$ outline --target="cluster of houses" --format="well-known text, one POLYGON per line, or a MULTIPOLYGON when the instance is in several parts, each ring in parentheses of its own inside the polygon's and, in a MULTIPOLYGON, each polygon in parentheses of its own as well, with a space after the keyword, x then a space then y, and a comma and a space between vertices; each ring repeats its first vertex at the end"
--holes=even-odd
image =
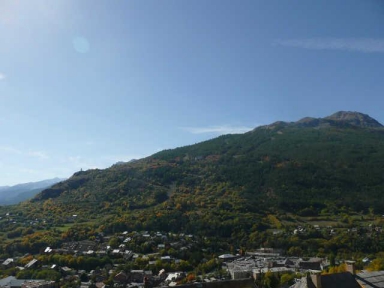
MULTIPOLYGON (((128 232, 126 231, 116 236, 119 240, 119 245, 116 247, 111 247, 109 243, 112 237, 100 235, 93 241, 87 240, 66 242, 59 248, 46 247, 42 252, 44 254, 57 254, 83 256, 97 256, 102 257, 107 255, 117 259, 122 259, 126 261, 134 260, 140 257, 147 260, 149 265, 155 265, 157 261, 149 261, 154 260, 169 263, 177 263, 181 260, 168 255, 162 255, 159 253, 154 253, 142 255, 129 250, 127 247, 131 241, 139 240, 140 243, 149 243, 159 251, 170 248, 180 251, 191 249, 195 242, 193 235, 181 234, 164 234, 159 232, 151 233, 146 231, 140 232, 128 232)), ((81 283, 83 288, 88 287, 95 283, 98 288, 103 287, 105 281, 109 279, 113 275, 113 281, 117 287, 157 287, 158 285, 169 286, 175 286, 182 279, 186 277, 185 272, 167 273, 163 270, 156 274, 149 270, 132 270, 128 272, 120 272, 116 269, 118 265, 108 264, 102 269, 97 269, 90 271, 76 270, 71 267, 60 267, 57 265, 42 266, 37 259, 33 259, 23 267, 16 266, 18 262, 18 258, 8 258, 0 262, 4 268, 17 267, 19 270, 28 269, 46 268, 60 271, 63 276, 69 279, 80 279, 83 274, 93 281, 81 283)), ((8 282, 4 279, 4 283, 0 287, 18 288, 21 281, 9 277, 8 282)), ((51 286, 35 286, 40 288, 49 287, 51 286)))
POLYGON ((346 268, 346 272, 327 274, 321 272, 329 266, 327 259, 319 258, 311 258, 305 259, 297 257, 280 257, 279 252, 270 250, 270 252, 258 251, 250 253, 246 253, 247 255, 242 257, 229 254, 224 254, 218 257, 224 260, 224 264, 230 275, 233 280, 240 279, 253 279, 256 283, 267 273, 277 274, 290 273, 294 273, 298 272, 305 276, 300 279, 296 279, 296 283, 289 288, 373 288, 384 287, 384 271, 362 271, 356 274, 355 261, 345 261, 346 268))
MULTIPOLYGON (((53 249, 49 247, 43 252, 48 253, 52 253, 67 254, 80 255, 97 256, 102 257, 107 255, 119 257, 120 256, 127 260, 131 259, 135 260, 139 255, 128 249, 130 242, 139 239, 141 243, 148 246, 155 247, 156 252, 169 248, 173 248, 179 251, 185 251, 190 249, 194 246, 196 242, 193 235, 177 234, 169 233, 168 235, 157 232, 151 234, 146 231, 142 232, 133 232, 129 233, 126 231, 117 236, 121 244, 116 247, 112 247, 108 244, 111 237, 102 235, 94 241, 89 240, 68 242, 64 243, 61 248, 53 249), (174 238, 174 241, 169 240, 174 238)), ((177 259, 173 259, 169 256, 166 255, 161 257, 156 253, 152 253, 151 256, 159 256, 157 258, 163 261, 181 261, 177 259)))
POLYGON ((280 274, 290 272, 299 272, 304 273, 313 270, 324 270, 329 266, 329 262, 325 259, 321 258, 310 258, 306 259, 297 257, 281 257, 281 251, 276 249, 260 249, 253 252, 247 252, 245 256, 239 256, 228 254, 221 255, 218 257, 224 261, 223 265, 229 273, 232 279, 240 279, 252 277, 254 280, 258 279, 268 272, 280 274))
POLYGON ((368 226, 362 227, 354 227, 350 228, 340 227, 334 227, 330 225, 324 226, 322 226, 318 224, 313 224, 315 225, 304 225, 306 226, 299 225, 294 228, 292 232, 295 235, 303 234, 307 234, 311 229, 324 232, 331 236, 344 232, 355 234, 365 234, 369 235, 373 233, 381 233, 383 229, 381 228, 383 227, 373 224, 369 224, 368 226))
POLYGON ((384 287, 384 271, 363 271, 356 273, 355 265, 355 261, 345 261, 346 267, 346 271, 344 272, 329 274, 322 274, 322 270, 310 270, 307 275, 297 280, 295 284, 289 288, 331 288, 335 287, 340 288, 375 288, 384 287))
MULTIPOLYGON (((251 252, 247 252, 244 256, 228 254, 219 255, 218 259, 223 261, 223 268, 227 271, 233 281, 238 281, 246 279, 259 280, 267 273, 278 274, 299 272, 308 276, 298 279, 293 288, 361 287, 384 287, 384 271, 372 272, 365 271, 356 274, 353 262, 347 262, 348 271, 337 276, 321 275, 320 271, 326 269, 329 265, 328 259, 315 258, 283 257, 281 249, 263 248, 251 252), (327 283, 337 283, 342 280, 352 286, 331 286, 327 283), (372 278, 377 280, 373 285, 372 278)), ((107 255, 127 261, 138 258, 147 259, 150 266, 158 261, 177 264, 180 260, 158 252, 173 248, 178 251, 188 251, 195 247, 204 248, 197 245, 197 239, 193 235, 152 232, 125 232, 115 236, 118 240, 118 245, 109 246, 111 237, 100 234, 93 240, 76 241, 63 243, 60 248, 47 247, 41 252, 47 254, 70 254, 80 256, 94 256, 103 257, 107 255), (156 252, 142 256, 128 248, 132 242, 147 244, 155 248, 156 252)), ((80 279, 80 275, 85 274, 95 282, 82 282, 82 288, 89 287, 95 284, 97 288, 105 286, 104 282, 112 275, 116 287, 174 287, 187 276, 185 272, 177 272, 169 273, 163 270, 155 274, 149 270, 132 270, 128 272, 117 271, 117 265, 107 264, 107 267, 90 271, 78 270, 68 267, 58 267, 54 265, 48 268, 60 270, 64 276, 80 279)), ((19 279, 8 277, 0 280, 0 287, 15 288, 25 288, 29 287, 42 288, 56 287, 53 281, 19 279)), ((207 287, 208 283, 227 283, 225 279, 219 279, 209 276, 201 281, 207 287)), ((33 259, 23 267, 16 267, 21 270, 35 268, 40 265, 36 259, 33 259)), ((13 258, 3 259, 1 266, 6 267, 15 266, 17 261, 13 258)), ((380 233, 382 228, 371 225, 365 230, 380 233)), ((299 226, 292 233, 301 234, 307 232, 307 228, 299 226)), ((331 227, 326 227, 332 235, 337 232, 331 227)), ((354 233, 359 233, 358 229, 352 228, 347 232, 354 233)), ((313 229, 320 230, 319 225, 314 225, 313 229)))
POLYGON ((21 279, 17 279, 12 276, 10 276, 0 280, 0 287, 13 288, 56 288, 57 286, 55 282, 56 281, 35 280, 21 279))
MULTIPOLYGON (((118 265, 107 264, 103 269, 96 269, 88 272, 84 270, 77 270, 67 267, 58 267, 57 265, 53 265, 50 267, 44 267, 62 271, 63 278, 74 279, 81 279, 80 275, 85 274, 90 278, 94 279, 97 288, 101 288, 107 286, 103 283, 109 278, 109 275, 115 274, 113 277, 113 281, 116 287, 158 287, 158 285, 165 286, 176 286, 177 282, 186 277, 186 273, 182 272, 168 273, 163 269, 156 275, 150 270, 132 270, 128 272, 121 271, 116 273, 116 268, 118 265)), ((31 287, 36 288, 53 288, 58 286, 54 281, 18 279, 12 276, 0 280, 0 288, 27 288, 31 287)), ((41 267, 37 259, 32 259, 23 267, 16 267, 21 270, 41 267)), ((15 263, 14 259, 10 258, 1 263, 4 266, 9 266, 15 263)), ((80 286, 83 288, 89 287, 93 284, 90 282, 82 282, 80 286)))
MULTIPOLYGON (((38 260, 37 259, 33 259, 27 263, 24 267, 18 266, 20 267, 16 267, 20 270, 28 269, 29 268, 33 268, 38 262, 38 260)), ((16 261, 12 258, 8 258, 1 263, 2 266, 7 267, 14 266, 15 262, 16 261)))

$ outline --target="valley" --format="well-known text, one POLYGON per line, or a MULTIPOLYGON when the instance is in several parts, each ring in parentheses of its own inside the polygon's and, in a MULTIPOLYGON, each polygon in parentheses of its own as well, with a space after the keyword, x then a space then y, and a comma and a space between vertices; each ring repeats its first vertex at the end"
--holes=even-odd
MULTIPOLYGON (((73 280, 60 283, 64 287, 76 287, 80 282, 101 283, 118 286, 118 273, 126 274, 124 285, 132 283, 135 270, 149 271, 153 274, 139 274, 159 285, 169 285, 158 273, 185 272, 177 284, 237 280, 221 256, 227 254, 237 261, 251 257, 254 265, 260 261, 254 254, 261 249, 277 249, 279 253, 267 256, 272 262, 287 259, 295 264, 264 278, 279 283, 272 287, 283 287, 294 284, 294 278, 304 277, 310 269, 299 269, 300 263, 314 257, 321 259, 322 269, 328 273, 345 270, 345 260, 354 260, 357 269, 384 270, 384 235, 382 231, 384 223, 384 203, 381 196, 384 187, 382 179, 384 148, 384 127, 367 115, 355 112, 339 112, 321 119, 306 118, 295 122, 278 122, 257 128, 244 134, 226 135, 193 145, 159 152, 149 157, 112 166, 106 169, 94 169, 76 172, 72 177, 40 192, 32 199, 13 206, 0 206, 0 260, 13 259, 16 266, 1 266, 2 276, 33 277, 44 275, 46 280, 59 281, 67 278, 73 280), (40 266, 29 270, 16 268, 33 259, 39 260, 40 266), (108 269, 93 276, 91 270, 108 269), (51 270, 52 265, 71 270, 51 270)), ((258 268, 268 268, 267 260, 262 266, 258 268)), ((247 270, 244 275, 253 274, 247 270)))

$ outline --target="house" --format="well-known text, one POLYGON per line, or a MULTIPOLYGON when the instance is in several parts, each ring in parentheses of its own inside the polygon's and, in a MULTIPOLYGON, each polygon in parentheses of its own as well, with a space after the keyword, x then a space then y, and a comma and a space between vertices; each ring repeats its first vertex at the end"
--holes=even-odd
POLYGON ((323 259, 319 258, 311 258, 307 260, 301 259, 298 262, 298 268, 304 270, 322 270, 322 263, 323 259))
POLYGON ((13 280, 10 282, 8 287, 15 288, 19 288, 23 287, 23 285, 25 281, 25 280, 20 279, 16 279, 14 280, 13 280))
POLYGON ((285 259, 278 259, 275 261, 273 263, 272 267, 290 267, 295 265, 295 264, 292 260, 288 258, 283 258, 285 259))
POLYGON ((280 256, 282 252, 280 249, 266 248, 261 248, 254 251, 249 251, 245 253, 247 256, 262 257, 278 257, 280 256))
POLYGON ((133 254, 133 252, 128 250, 127 249, 124 253, 124 259, 128 260, 132 258, 133 254))
POLYGON ((30 268, 34 266, 36 266, 36 265, 38 261, 37 259, 34 259, 32 260, 24 266, 26 267, 24 268, 30 268))
POLYGON ((5 278, 4 278, 0 280, 0 287, 2 287, 9 286, 9 285, 12 280, 16 280, 16 278, 12 276, 10 276, 5 278))
POLYGON ((128 282, 135 283, 143 283, 146 281, 151 281, 148 279, 152 279, 153 276, 152 271, 136 270, 131 270, 129 274, 128 275, 128 282))
POLYGON ((93 283, 89 281, 87 282, 81 282, 80 287, 81 288, 89 288, 92 284, 93 283))
POLYGON ((225 261, 229 261, 233 260, 237 258, 238 257, 232 254, 223 254, 217 257, 220 258, 218 259, 225 261))
POLYGON ((139 283, 143 283, 144 281, 144 270, 131 270, 130 274, 129 275, 129 281, 132 282, 139 283))
POLYGON ((53 250, 49 247, 47 247, 44 251, 44 253, 51 253, 52 251, 53 250))
POLYGON ((56 287, 56 283, 54 281, 36 280, 18 280, 20 281, 24 281, 21 286, 21 288, 52 288, 56 287))
POLYGON ((384 272, 383 270, 381 271, 373 271, 369 272, 367 271, 363 271, 357 274, 356 277, 357 282, 364 288, 369 288, 384 287, 384 272))
POLYGON ((257 265, 254 260, 251 259, 247 261, 248 260, 243 259, 239 259, 229 263, 226 263, 227 269, 230 275, 231 275, 231 279, 239 279, 248 278, 251 276, 253 267, 254 268, 258 266, 257 265))
POLYGON ((103 250, 99 250, 94 253, 99 257, 102 257, 107 255, 107 251, 103 250))
MULTIPOLYGON (((237 280, 229 280, 219 281, 221 280, 216 281, 216 279, 212 277, 208 278, 204 278, 202 281, 204 282, 199 282, 184 284, 179 284, 175 281, 169 282, 168 287, 189 288, 199 288, 197 287, 206 288, 240 288, 254 288, 256 287, 253 279, 250 278, 237 280)), ((166 287, 164 286, 153 286, 156 287, 166 287)))
POLYGON ((246 267, 234 267, 234 268, 229 270, 231 277, 232 281, 233 280, 241 279, 250 278, 252 274, 252 268, 246 267))
MULTIPOLYGON (((284 267, 274 267, 272 268, 253 268, 252 271, 252 277, 256 280, 260 279, 262 277, 267 273, 277 274, 290 273, 294 273, 296 269, 284 267)), ((248 277, 244 277, 242 278, 246 278, 248 277)), ((236 278, 231 278, 234 279, 236 278)))
POLYGON ((13 258, 9 258, 5 260, 2 264, 2 265, 7 266, 13 263, 14 261, 14 259, 13 258))
POLYGON ((349 272, 345 272, 325 275, 321 275, 321 271, 312 271, 312 273, 302 278, 297 282, 290 288, 361 288, 361 287, 353 275, 349 272))
POLYGON ((182 279, 186 276, 184 272, 175 272, 173 273, 169 273, 166 279, 164 280, 168 282, 172 281, 176 281, 182 279))
POLYGON ((17 279, 12 276, 10 276, 0 280, 0 287, 24 288, 52 288, 56 287, 55 282, 53 281, 37 280, 17 279))
POLYGON ((114 280, 115 283, 121 284, 125 284, 127 282, 128 278, 128 277, 122 270, 121 272, 115 275, 113 280, 114 280))
POLYGON ((169 262, 172 260, 171 256, 163 256, 160 258, 162 260, 160 261, 169 262))
POLYGON ((74 271, 70 268, 66 266, 62 267, 61 266, 61 271, 66 274, 68 274, 74 271))
POLYGON ((107 286, 102 282, 98 282, 94 285, 98 288, 103 288, 107 286))
MULTIPOLYGON (((315 270, 310 271, 310 274, 302 278, 297 282, 290 288, 360 288, 362 287, 359 283, 356 278, 355 271, 355 261, 346 261, 346 266, 347 272, 337 273, 333 274, 321 275, 321 271, 315 270)), ((366 286, 369 287, 380 287, 378 286, 366 286)))

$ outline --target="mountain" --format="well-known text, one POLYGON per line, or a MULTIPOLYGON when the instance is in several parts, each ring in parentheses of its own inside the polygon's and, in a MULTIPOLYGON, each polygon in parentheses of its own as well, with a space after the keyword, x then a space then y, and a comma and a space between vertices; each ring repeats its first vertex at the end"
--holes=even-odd
POLYGON ((336 127, 349 127, 372 128, 383 128, 384 126, 376 120, 365 114, 357 112, 345 111, 339 111, 329 116, 324 118, 320 118, 306 117, 299 120, 295 122, 285 122, 279 121, 267 126, 270 127, 277 125, 289 126, 306 127, 319 128, 323 128, 331 126, 336 127))
POLYGON ((163 151, 143 159, 110 167, 104 170, 97 169, 77 172, 70 179, 56 184, 38 194, 28 205, 46 217, 55 217, 51 211, 63 211, 84 217, 83 222, 94 218, 107 231, 126 229, 170 230, 228 237, 238 229, 243 231, 262 225, 260 219, 270 214, 282 214, 317 215, 321 213, 339 213, 347 211, 367 211, 371 209, 378 213, 384 213, 384 201, 381 201, 384 188, 383 174, 384 165, 384 128, 379 122, 362 113, 341 111, 324 118, 304 118, 296 122, 279 122, 259 127, 245 134, 225 135, 193 145, 163 151))
POLYGON ((0 186, 0 191, 4 190, 9 188, 9 186, 0 186))
POLYGON ((383 128, 383 125, 381 124, 377 121, 369 116, 368 115, 357 112, 352 112, 340 111, 338 112, 325 118, 325 120, 329 120, 334 121, 347 123, 351 125, 362 127, 379 128, 383 128))
POLYGON ((41 180, 43 181, 34 182, 19 184, 12 186, 4 186, 0 187, 0 205, 6 205, 15 204, 26 200, 32 198, 37 194, 43 190, 61 181, 66 180, 62 178, 53 178, 55 179, 41 180))

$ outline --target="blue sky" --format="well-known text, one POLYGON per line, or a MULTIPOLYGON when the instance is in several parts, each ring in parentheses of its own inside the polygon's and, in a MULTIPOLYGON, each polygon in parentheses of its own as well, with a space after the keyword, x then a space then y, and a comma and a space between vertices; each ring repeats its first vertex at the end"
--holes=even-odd
POLYGON ((295 121, 306 116, 324 117, 340 110, 361 111, 383 123, 384 59, 384 0, 267 1, 185 0, 144 1, 58 0, 1 0, 0 5, 0 131, 2 138, 0 145, 0 186, 58 177, 68 177, 80 169, 105 168, 116 162, 148 156, 160 150, 194 143, 228 133, 241 133, 258 126, 279 120, 295 121))

